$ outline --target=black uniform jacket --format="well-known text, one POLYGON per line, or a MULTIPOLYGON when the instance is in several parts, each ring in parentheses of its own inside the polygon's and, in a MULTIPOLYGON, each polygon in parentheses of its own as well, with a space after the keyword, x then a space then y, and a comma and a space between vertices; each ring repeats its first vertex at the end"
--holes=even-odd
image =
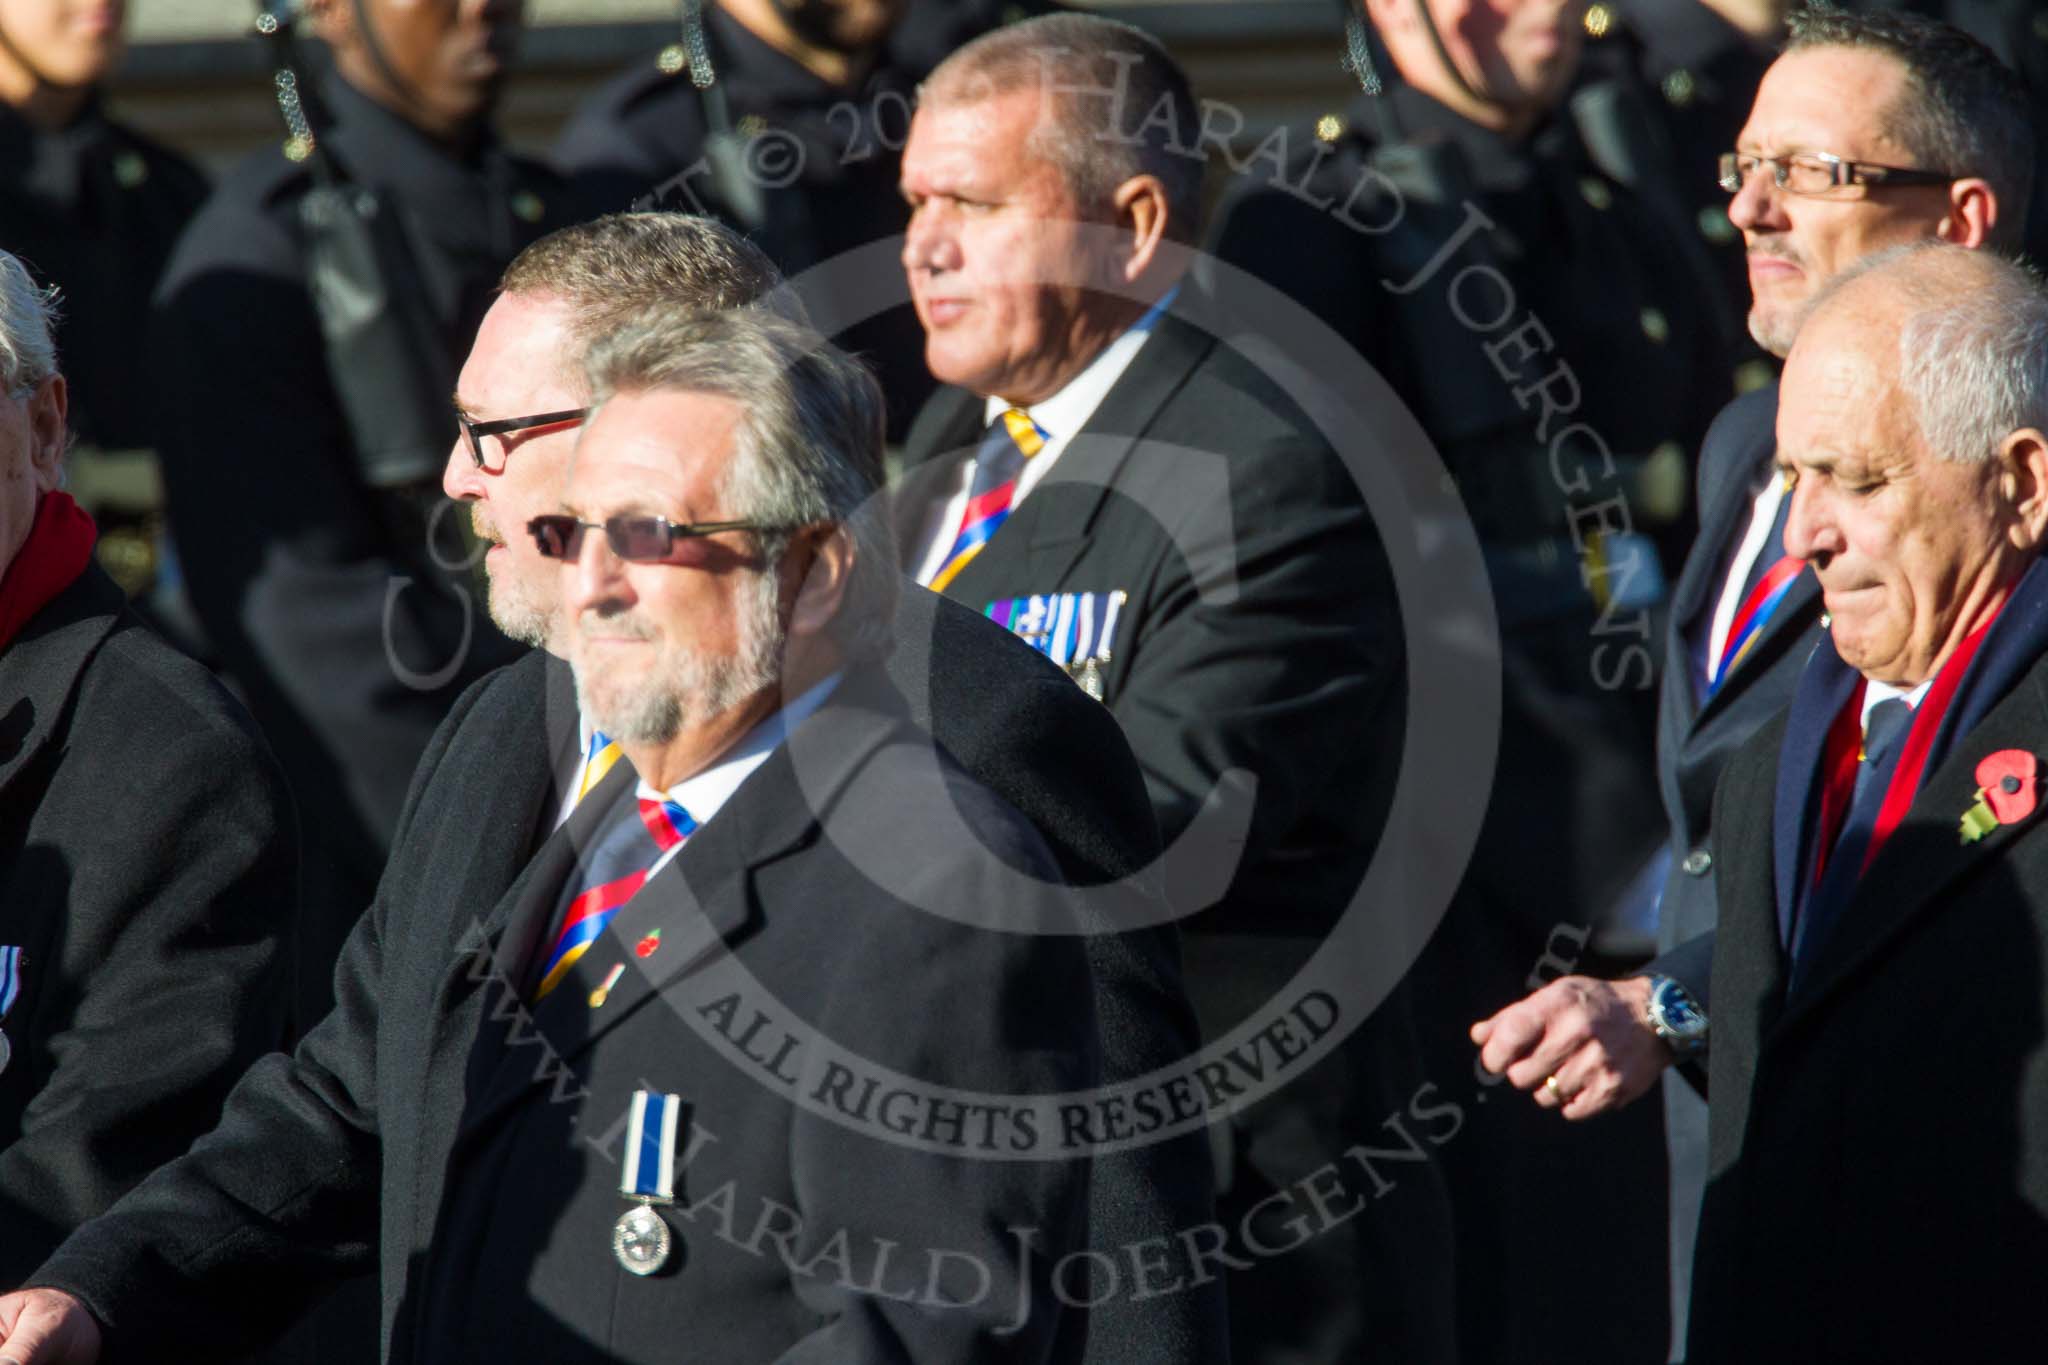
POLYGON ((0 1072, 0 1286, 12 1289, 79 1223, 95 1215, 210 1127, 227 1092, 250 1064, 282 1040, 291 977, 285 941, 292 925, 297 864, 292 815, 280 775, 245 714, 210 675, 152 635, 124 606, 120 590, 94 566, 42 609, 0 653, 0 946, 20 949, 20 994, 1 1021, 12 1055, 0 1072))
MULTIPOLYGON (((313 171, 269 149, 232 167, 180 243, 159 291, 153 334, 163 464, 175 539, 195 609, 223 668, 244 689, 302 804, 321 813, 316 831, 362 882, 356 906, 368 895, 421 751, 462 687, 518 652, 490 624, 479 601, 427 589, 451 577, 435 564, 460 559, 460 546, 428 545, 409 501, 366 487, 351 453, 356 444, 331 372, 311 292, 300 207, 314 183, 313 171)), ((465 154, 440 144, 337 79, 321 86, 334 121, 326 146, 350 178, 379 192, 384 212, 397 216, 423 277, 424 310, 439 330, 429 341, 451 382, 504 268, 519 249, 565 219, 566 191, 538 165, 508 154, 485 129, 465 154)))
POLYGON ((2048 834, 2040 818, 2000 825, 1974 844, 1960 838, 1959 819, 1977 798, 1976 767, 1987 755, 2010 748, 2040 754, 2048 727, 2048 662, 2037 662, 1926 777, 1904 820, 1863 875, 1798 991, 1787 996, 1788 960, 1780 945, 1778 882, 1791 880, 1773 855, 1789 813, 1779 797, 1781 753, 1802 730, 1831 717, 1801 717, 1799 703, 1758 732, 1730 764, 1714 802, 1720 909, 1713 973, 1709 1180, 1696 1257, 1689 1362, 1724 1363, 2026 1360, 2040 1353, 2040 1270, 2048 1256, 2048 834))
MULTIPOLYGON (((570 119, 552 151, 585 212, 595 214, 648 206, 715 215, 746 234, 794 280, 818 318, 858 317, 874 294, 871 272, 862 266, 843 274, 832 264, 845 254, 903 233, 909 216, 897 182, 919 75, 886 56, 852 88, 834 86, 764 41, 717 6, 707 6, 704 17, 705 46, 744 153, 748 190, 737 193, 711 170, 706 96, 696 88, 688 65, 659 64, 654 53, 595 92, 570 119)), ((897 440, 934 385, 922 362, 922 333, 907 299, 834 337, 873 363, 887 395, 891 437, 897 440)))
POLYGON ((63 130, 42 130, 0 105, 0 246, 23 259, 38 282, 61 289, 56 341, 69 390, 69 422, 80 443, 114 450, 154 446, 145 328, 138 325, 176 240, 206 196, 206 181, 185 158, 107 117, 96 98, 63 130))

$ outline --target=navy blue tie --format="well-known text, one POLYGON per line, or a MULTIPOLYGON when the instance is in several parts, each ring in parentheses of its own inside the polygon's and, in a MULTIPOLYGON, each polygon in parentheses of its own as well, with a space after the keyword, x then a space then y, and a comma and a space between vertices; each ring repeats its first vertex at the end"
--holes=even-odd
POLYGON ((1915 712, 1905 699, 1893 696, 1874 704, 1866 720, 1862 757, 1857 769, 1851 806, 1828 859, 1821 882, 1807 896, 1805 908, 1794 927, 1791 948, 1794 988, 1800 983, 1815 953, 1824 945, 1858 881, 1875 826, 1915 712))

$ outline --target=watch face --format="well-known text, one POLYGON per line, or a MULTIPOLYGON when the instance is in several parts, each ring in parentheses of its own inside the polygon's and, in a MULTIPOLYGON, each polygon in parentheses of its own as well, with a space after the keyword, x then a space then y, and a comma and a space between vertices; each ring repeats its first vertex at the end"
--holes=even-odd
POLYGON ((1672 1033, 1681 1037, 1691 1037, 1704 1032, 1707 1026, 1706 1017, 1687 992, 1674 981, 1660 982, 1654 993, 1654 1004, 1664 1026, 1672 1033))

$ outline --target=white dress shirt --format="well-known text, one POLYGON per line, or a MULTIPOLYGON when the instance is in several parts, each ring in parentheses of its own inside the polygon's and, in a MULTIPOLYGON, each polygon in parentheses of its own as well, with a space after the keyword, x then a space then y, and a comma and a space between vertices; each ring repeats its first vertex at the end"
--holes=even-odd
POLYGON ((1784 553, 1783 545, 1766 545, 1786 493, 1783 477, 1774 470, 1755 498, 1749 525, 1733 559, 1712 619, 1705 658, 1705 672, 1709 682, 1717 681, 1715 673, 1733 626, 1734 619, 1741 606, 1746 582, 1760 556, 1768 555, 1773 562, 1784 553))

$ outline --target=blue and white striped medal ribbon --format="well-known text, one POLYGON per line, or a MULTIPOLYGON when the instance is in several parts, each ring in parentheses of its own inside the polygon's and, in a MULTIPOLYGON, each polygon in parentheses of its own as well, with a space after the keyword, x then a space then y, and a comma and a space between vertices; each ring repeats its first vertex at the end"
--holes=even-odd
POLYGON ((636 1090, 631 1105, 622 1164, 620 1193, 637 1204, 617 1221, 613 1237, 614 1254, 627 1272, 644 1277, 658 1272, 669 1258, 673 1239, 667 1223, 651 1205, 673 1202, 675 1154, 683 1107, 679 1096, 636 1090))
MULTIPOLYGON (((21 983, 20 963, 22 949, 14 946, 0 947, 0 1022, 4 1020, 19 994, 21 983)), ((11 1045, 4 1031, 0 1031, 0 1072, 4 1072, 11 1058, 11 1045)))

